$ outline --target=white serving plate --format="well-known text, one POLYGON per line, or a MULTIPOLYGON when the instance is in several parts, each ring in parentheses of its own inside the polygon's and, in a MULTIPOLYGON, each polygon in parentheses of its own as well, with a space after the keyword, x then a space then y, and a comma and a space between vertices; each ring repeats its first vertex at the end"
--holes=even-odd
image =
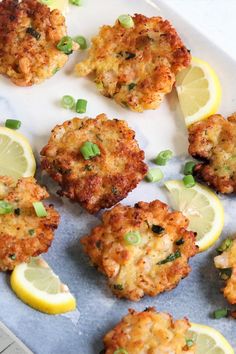
MULTIPOLYGON (((0 274, 0 319, 37 354, 96 354, 102 349, 102 336, 127 313, 127 309, 131 307, 141 311, 148 306, 155 306, 158 310, 167 311, 178 317, 188 316, 191 321, 210 325, 221 331, 236 349, 236 343, 234 332, 235 324, 233 320, 225 319, 218 321, 211 319, 210 314, 216 309, 227 305, 219 291, 220 283, 213 265, 214 247, 205 253, 198 255, 191 261, 193 272, 172 291, 154 298, 146 297, 138 303, 115 299, 107 289, 104 277, 89 265, 88 259, 83 253, 78 239, 90 231, 91 227, 99 223, 99 218, 86 213, 78 206, 56 196, 57 186, 39 171, 38 178, 41 183, 46 184, 52 195, 52 200, 63 217, 52 246, 45 258, 77 297, 78 311, 70 314, 58 316, 49 316, 35 311, 19 301, 9 288, 9 274, 0 274)), ((98 94, 95 85, 87 78, 77 78, 73 72, 75 64, 84 57, 86 53, 72 55, 64 69, 52 78, 37 86, 24 88, 15 86, 6 78, 0 79, 0 118, 3 123, 7 117, 22 120, 22 132, 26 134, 31 142, 37 157, 41 148, 46 144, 51 129, 56 125, 77 115, 60 107, 60 99, 65 93, 88 100, 87 116, 94 117, 100 113, 105 113, 111 118, 125 119, 135 129, 140 146, 145 150, 147 162, 151 165, 150 159, 160 151, 167 148, 174 151, 175 157, 169 165, 163 168, 165 179, 181 178, 181 167, 187 157, 187 132, 179 110, 175 92, 168 95, 158 110, 135 113, 122 108, 113 101, 98 94)), ((236 63, 223 52, 195 30, 192 26, 165 5, 164 1, 138 0, 134 1, 120 0, 84 0, 84 7, 71 6, 67 18, 69 35, 83 35, 88 39, 97 33, 98 27, 104 24, 112 24, 121 13, 142 13, 148 16, 156 16, 161 14, 172 22, 192 54, 208 61, 218 73, 222 85, 223 95, 220 111, 224 116, 230 115, 235 109, 235 96, 234 83, 236 79, 236 63)), ((143 182, 122 202, 132 204, 140 200, 149 201, 157 198, 164 201, 168 200, 166 190, 160 185, 143 182)), ((233 197, 221 197, 226 211, 226 223, 222 237, 233 233, 236 228, 232 220, 232 211, 236 204, 233 197)))

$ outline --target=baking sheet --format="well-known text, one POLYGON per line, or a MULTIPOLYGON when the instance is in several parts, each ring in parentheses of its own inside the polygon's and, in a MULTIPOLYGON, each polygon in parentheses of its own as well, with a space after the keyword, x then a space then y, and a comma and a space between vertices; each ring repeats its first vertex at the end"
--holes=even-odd
MULTIPOLYGON (((192 273, 180 283, 176 289, 154 298, 146 297, 137 303, 116 299, 107 288, 105 278, 90 265, 87 257, 83 254, 79 241, 80 237, 90 232, 91 228, 99 223, 99 215, 91 216, 78 206, 56 196, 57 185, 39 171, 37 176, 40 183, 45 184, 51 193, 51 200, 61 214, 61 222, 52 246, 45 258, 64 282, 68 284, 77 299, 78 310, 66 315, 51 316, 40 313, 23 304, 9 288, 9 274, 0 273, 0 318, 35 354, 98 354, 102 347, 102 336, 127 313, 128 307, 142 310, 148 306, 154 306, 160 311, 168 311, 178 318, 186 316, 192 321, 209 325, 221 331, 236 350, 235 323, 232 319, 213 320, 210 316, 215 309, 228 306, 219 291, 221 285, 213 265, 213 259, 217 245, 206 252, 197 256, 191 261, 192 273)), ((39 151, 47 141, 50 131, 55 125, 73 117, 73 113, 60 108, 59 102, 64 93, 88 99, 87 115, 91 117, 103 112, 112 117, 127 119, 128 123, 136 130, 138 140, 145 153, 148 162, 159 151, 170 147, 176 155, 169 165, 163 168, 165 179, 182 177, 180 172, 186 158, 187 144, 186 129, 180 114, 174 92, 167 97, 159 109, 155 111, 148 111, 142 114, 129 112, 108 99, 98 95, 94 84, 87 79, 79 79, 74 76, 73 71, 74 64, 86 54, 82 53, 73 55, 64 69, 49 80, 38 86, 27 88, 16 87, 3 77, 0 82, 0 117, 2 122, 8 117, 22 120, 22 131, 30 140, 37 156, 39 151)), ((160 15, 159 6, 163 15, 172 21, 192 54, 210 62, 219 75, 222 84, 223 96, 220 112, 226 116, 235 110, 235 99, 236 63, 221 50, 213 45, 193 28, 165 5, 162 1, 92 0, 86 0, 83 8, 71 7, 67 19, 69 35, 81 34, 88 38, 96 34, 99 25, 111 23, 122 13, 142 13, 148 16, 160 15)), ((163 201, 168 201, 167 194, 162 185, 150 184, 143 182, 122 202, 132 204, 140 200, 149 201, 157 198, 163 201)), ((225 227, 221 239, 233 234, 236 230, 234 219, 235 197, 221 197, 226 213, 225 227)))

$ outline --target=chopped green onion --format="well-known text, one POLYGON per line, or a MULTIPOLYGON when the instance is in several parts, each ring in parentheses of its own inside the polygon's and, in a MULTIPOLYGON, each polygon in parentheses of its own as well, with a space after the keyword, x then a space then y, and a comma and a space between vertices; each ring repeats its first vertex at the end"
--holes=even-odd
POLYGON ((136 85, 136 83, 130 83, 128 86, 128 90, 131 91, 136 85))
POLYGON ((99 147, 95 144, 92 143, 88 141, 87 141, 81 146, 80 151, 83 156, 85 160, 88 160, 99 155, 100 155, 100 151, 99 147))
POLYGON ((163 179, 164 176, 161 170, 159 169, 161 168, 151 168, 153 169, 149 169, 148 174, 147 172, 146 179, 150 182, 158 182, 162 179, 163 179))
POLYGON ((190 161, 189 161, 185 164, 184 169, 184 175, 192 175, 193 173, 194 168, 196 164, 194 163, 196 162, 190 161))
POLYGON ((193 346, 194 342, 192 339, 186 339, 186 345, 189 347, 193 346))
POLYGON ((16 260, 16 254, 13 254, 9 255, 9 258, 13 260, 16 260))
POLYGON ((128 353, 125 349, 121 348, 120 348, 116 350, 115 350, 113 354, 128 354, 128 353))
POLYGON ((78 99, 76 103, 76 112, 79 113, 85 113, 87 108, 87 100, 82 99, 78 99))
POLYGON ((78 36, 74 38, 74 41, 80 45, 80 49, 84 50, 87 49, 87 42, 85 38, 86 37, 80 36, 78 36))
POLYGON ((131 231, 127 233, 124 237, 125 241, 129 244, 132 245, 136 245, 140 244, 141 240, 141 236, 139 232, 137 231, 131 231))
POLYGON ((233 242, 233 240, 229 238, 226 238, 222 243, 217 249, 218 252, 221 253, 225 251, 231 247, 233 242))
POLYGON ((180 239, 175 242, 176 245, 181 245, 185 243, 183 242, 185 242, 183 238, 180 239))
POLYGON ((221 269, 219 273, 220 278, 223 280, 227 280, 231 277, 232 273, 232 269, 230 268, 224 268, 226 269, 221 269))
POLYGON ((215 319, 219 319, 225 317, 227 317, 229 313, 228 309, 224 308, 216 310, 214 312, 214 317, 215 319))
POLYGON ((83 4, 83 0, 69 0, 70 3, 77 6, 82 6, 83 4))
POLYGON ((18 216, 19 216, 21 212, 20 208, 16 208, 14 211, 14 214, 18 216))
POLYGON ((114 284, 113 287, 116 291, 117 290, 122 291, 124 289, 122 284, 114 284))
POLYGON ((153 224, 151 229, 154 233, 159 234, 160 234, 165 230, 162 226, 158 225, 155 225, 153 224))
POLYGON ((10 128, 8 129, 13 129, 15 130, 20 128, 21 126, 21 121, 12 119, 7 119, 5 122, 5 127, 10 128))
POLYGON ((178 249, 175 253, 171 253, 167 258, 157 263, 159 265, 165 264, 169 262, 171 262, 181 257, 181 253, 178 249))
POLYGON ((63 108, 69 109, 73 109, 74 105, 75 105, 75 101, 73 97, 69 95, 64 95, 61 100, 61 104, 63 108))
POLYGON ((52 71, 52 75, 54 75, 61 69, 58 67, 54 68, 52 71))
POLYGON ((34 229, 29 229, 28 232, 30 236, 34 235, 35 231, 34 229))
POLYGON ((7 214, 12 213, 14 209, 12 204, 8 202, 4 201, 0 201, 0 215, 4 215, 7 214))
POLYGON ((26 34, 27 33, 29 34, 37 40, 39 40, 41 36, 41 34, 33 28, 32 27, 28 27, 26 30, 26 34))
POLYGON ((36 215, 39 217, 45 217, 47 216, 47 212, 42 202, 35 202, 34 201, 33 206, 35 210, 36 215))
POLYGON ((57 49, 63 52, 68 55, 72 53, 73 51, 73 42, 72 38, 68 36, 64 36, 59 42, 57 45, 57 49))
POLYGON ((161 151, 157 156, 155 160, 155 162, 157 165, 161 165, 162 166, 166 165, 167 161, 168 161, 172 158, 173 154, 174 153, 170 150, 163 150, 165 151, 161 151))
POLYGON ((193 176, 191 175, 186 175, 185 177, 184 175, 183 181, 184 185, 186 188, 190 188, 194 186, 195 186, 195 180, 193 176))
POLYGON ((134 22, 131 16, 124 14, 126 15, 120 15, 118 18, 119 23, 120 21, 121 26, 128 29, 129 28, 135 27, 134 26, 134 22))

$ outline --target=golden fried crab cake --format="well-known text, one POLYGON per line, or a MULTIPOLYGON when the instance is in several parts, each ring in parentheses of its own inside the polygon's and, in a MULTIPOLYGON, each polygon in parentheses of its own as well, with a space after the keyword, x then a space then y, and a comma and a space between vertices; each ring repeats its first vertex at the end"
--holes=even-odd
POLYGON ((88 59, 80 63, 76 67, 76 71, 79 76, 86 76, 92 72, 95 72, 95 82, 100 92, 105 96, 112 98, 118 103, 131 109, 131 110, 141 112, 147 109, 156 109, 163 99, 164 95, 170 92, 175 82, 175 75, 181 70, 189 65, 191 57, 188 51, 175 30, 168 21, 158 17, 147 18, 143 15, 137 14, 133 17, 134 27, 128 29, 123 27, 117 19, 114 26, 102 26, 99 33, 92 41, 92 46, 90 50, 88 59))
POLYGON ((110 331, 104 336, 104 354, 124 353, 133 354, 141 353, 144 354, 154 353, 163 354, 195 354, 195 345, 188 346, 188 331, 190 327, 190 324, 187 318, 179 320, 174 320, 170 314, 158 312, 153 308, 148 308, 144 311, 140 312, 130 309, 128 314, 110 331))
POLYGON ((127 196, 143 178, 147 171, 147 167, 144 161, 144 152, 140 149, 136 140, 134 131, 130 129, 125 121, 115 119, 111 120, 107 119, 106 115, 102 114, 93 119, 87 118, 80 119, 75 118, 55 127, 52 132, 51 136, 47 145, 41 151, 42 158, 41 162, 42 168, 46 170, 53 179, 58 182, 61 188, 59 194, 79 203, 91 213, 94 213, 103 208, 109 208, 127 196), (87 156, 82 153, 83 149, 87 150, 96 149, 94 156, 87 156))
POLYGON ((231 115, 228 119, 224 119, 222 116, 217 114, 194 124, 189 129, 189 153, 194 157, 204 161, 195 166, 194 173, 198 179, 205 181, 208 185, 212 187, 217 191, 223 193, 236 193, 236 114, 231 115))
POLYGON ((226 281, 226 285, 223 291, 225 298, 232 304, 236 304, 236 240, 226 239, 223 243, 219 249, 222 253, 214 258, 215 267, 221 269, 220 275, 222 279, 226 281))
POLYGON ((16 85, 23 86, 29 86, 40 82, 54 75, 56 71, 63 67, 69 57, 57 48, 57 44, 66 33, 65 19, 59 10, 50 11, 50 8, 36 0, 24 0, 20 2, 16 0, 3 0, 0 4, 0 73, 8 76, 16 85))
POLYGON ((89 236, 83 237, 81 241, 84 247, 84 251, 88 254, 93 264, 108 277, 108 282, 111 289, 116 296, 120 298, 125 298, 136 301, 145 295, 154 296, 164 291, 174 288, 179 282, 183 278, 187 276, 191 269, 188 263, 189 258, 195 255, 197 251, 195 243, 195 236, 193 232, 187 231, 188 221, 181 212, 170 212, 167 205, 157 200, 150 203, 140 202, 133 207, 128 206, 118 205, 103 214, 101 225, 94 228, 89 236))
POLYGON ((47 216, 43 217, 38 217, 32 203, 42 201, 49 196, 45 188, 40 187, 32 177, 26 178, 22 178, 15 182, 12 178, 0 176, 0 271, 12 270, 19 263, 29 261, 31 256, 36 256, 47 251, 50 246, 54 236, 54 231, 57 227, 59 222, 59 215, 52 205, 46 206, 47 216))

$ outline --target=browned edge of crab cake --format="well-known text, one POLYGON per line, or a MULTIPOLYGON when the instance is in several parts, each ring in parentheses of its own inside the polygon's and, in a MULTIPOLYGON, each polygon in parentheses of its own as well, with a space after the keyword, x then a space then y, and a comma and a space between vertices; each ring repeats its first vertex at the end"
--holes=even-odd
POLYGON ((156 109, 163 99, 164 95, 170 92, 175 82, 175 75, 190 64, 191 56, 176 31, 169 22, 160 17, 153 17, 149 18, 140 14, 133 15, 134 27, 128 29, 123 27, 117 19, 115 26, 105 26, 101 27, 99 34, 93 38, 88 58, 76 65, 76 71, 79 76, 86 76, 93 71, 95 75, 95 81, 100 92, 105 96, 115 99, 116 102, 131 109, 131 110, 141 112, 147 109, 156 109))
POLYGON ((0 73, 8 76, 14 84, 21 86, 29 86, 40 82, 54 75, 56 71, 62 68, 68 59, 67 55, 57 49, 57 44, 66 33, 65 18, 58 9, 50 11, 49 7, 36 0, 23 0, 19 2, 15 0, 3 0, 0 4, 0 73))
POLYGON ((157 312, 152 306, 142 312, 138 312, 132 309, 129 309, 129 313, 121 319, 121 321, 111 330, 105 335, 103 340, 104 344, 104 354, 113 354, 117 351, 123 349, 127 353, 131 354, 144 353, 144 348, 146 348, 145 353, 156 353, 156 349, 160 353, 176 353, 195 354, 195 346, 188 347, 186 343, 188 337, 187 333, 190 327, 190 324, 187 318, 176 320, 168 313, 157 312))
POLYGON ((187 231, 188 221, 181 212, 173 211, 169 211, 168 206, 160 201, 156 200, 150 203, 142 202, 137 203, 134 207, 126 206, 120 204, 105 212, 102 217, 102 223, 98 226, 92 229, 90 235, 84 236, 81 240, 85 253, 89 256, 91 261, 108 279, 108 283, 113 293, 120 298, 126 298, 133 301, 138 301, 145 295, 153 296, 176 287, 180 280, 188 275, 191 269, 188 263, 190 257, 196 254, 198 249, 195 243, 195 235, 192 231, 187 231), (130 233, 138 233, 138 237, 134 236, 137 242, 128 241, 130 233))
POLYGON ((189 153, 197 159, 203 160, 202 162, 197 164, 194 169, 194 174, 198 180, 204 181, 206 183, 217 191, 223 193, 236 193, 236 136, 236 115, 234 114, 227 119, 218 114, 211 116, 204 120, 191 125, 189 129, 189 153))
POLYGON ((228 238, 227 240, 223 241, 223 245, 227 246, 225 250, 220 254, 214 258, 214 262, 217 269, 220 269, 221 276, 221 278, 223 274, 223 279, 221 280, 225 280, 225 287, 222 289, 224 296, 230 304, 236 304, 236 239, 230 239, 228 238))
POLYGON ((0 271, 12 270, 19 263, 29 261, 30 257, 35 256, 47 251, 51 244, 54 237, 54 230, 58 227, 59 221, 59 215, 52 205, 44 206, 47 212, 47 217, 38 217, 35 212, 32 202, 42 201, 49 196, 45 188, 38 185, 33 177, 21 178, 16 182, 11 177, 0 176, 0 199, 10 203, 13 207, 13 212, 8 214, 0 215, 0 271))
POLYGON ((75 118, 55 127, 52 131, 48 144, 41 150, 41 166, 61 187, 60 195, 68 197, 73 201, 79 202, 89 213, 94 213, 104 208, 109 208, 127 196, 128 193, 133 190, 146 174, 147 170, 147 166, 144 161, 144 153, 139 147, 135 137, 135 132, 129 128, 127 123, 122 120, 115 119, 109 120, 105 114, 100 114, 95 119, 87 118, 75 118), (101 154, 86 161, 80 151, 83 144, 88 141, 97 145, 101 154))

